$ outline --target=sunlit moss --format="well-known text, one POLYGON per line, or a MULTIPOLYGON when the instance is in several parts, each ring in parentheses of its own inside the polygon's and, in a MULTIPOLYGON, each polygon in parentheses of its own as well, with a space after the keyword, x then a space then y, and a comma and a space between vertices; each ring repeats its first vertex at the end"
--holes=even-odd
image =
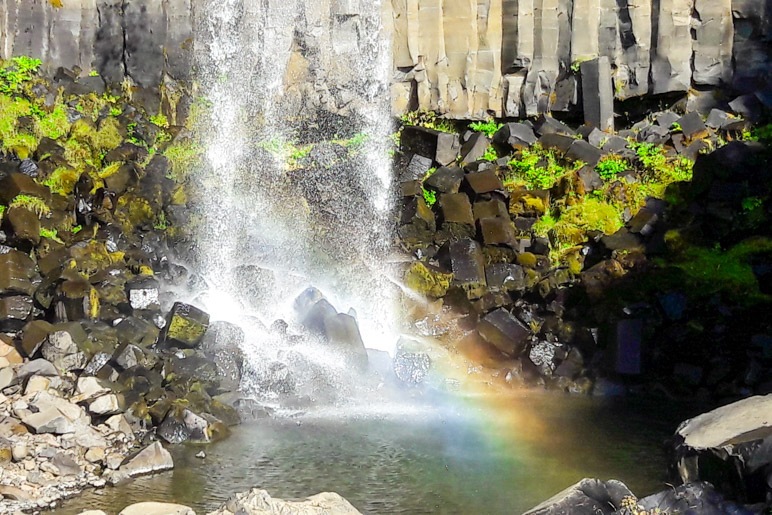
POLYGON ((80 173, 75 169, 67 167, 58 167, 43 182, 52 192, 62 196, 66 196, 72 193, 75 185, 80 177, 80 173))
POLYGON ((9 207, 18 208, 22 208, 32 212, 38 215, 39 218, 50 214, 50 209, 43 199, 31 195, 21 194, 18 195, 10 202, 9 207))
POLYGON ((71 125, 68 119, 67 109, 65 105, 57 103, 52 111, 46 114, 37 121, 36 131, 39 137, 45 137, 56 140, 68 134, 71 128, 71 125))
POLYGON ((97 174, 100 179, 105 179, 113 175, 118 172, 123 165, 123 162, 115 162, 108 165, 101 170, 97 174))
POLYGON ((198 164, 203 155, 203 147, 192 141, 177 142, 172 144, 163 151, 163 155, 169 160, 171 167, 171 178, 179 182, 183 182, 192 169, 198 164))
POLYGON ((616 207, 606 201, 595 198, 586 197, 580 201, 567 207, 556 217, 549 213, 542 216, 533 227, 535 234, 544 236, 549 235, 557 246, 566 245, 571 246, 587 241, 587 231, 599 231, 605 234, 612 234, 621 228, 623 224, 621 218, 620 213, 616 207))

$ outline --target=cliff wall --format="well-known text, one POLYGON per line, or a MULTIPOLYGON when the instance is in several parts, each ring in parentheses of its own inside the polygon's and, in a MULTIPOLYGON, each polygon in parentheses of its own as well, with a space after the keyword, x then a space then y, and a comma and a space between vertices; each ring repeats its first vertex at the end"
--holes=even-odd
MULTIPOLYGON (((548 111, 570 111, 581 105, 577 67, 580 62, 599 56, 609 56, 617 100, 646 95, 724 87, 740 93, 763 90, 770 81, 771 0, 382 0, 380 20, 392 49, 391 101, 394 114, 417 108, 435 110, 454 118, 517 117, 548 111)), ((195 73, 196 56, 204 53, 210 33, 200 28, 217 13, 207 0, 0 0, 0 56, 29 55, 40 58, 49 66, 81 67, 83 75, 95 70, 110 83, 129 83, 140 88, 169 87, 190 82, 195 73)), ((298 109, 311 108, 346 114, 365 94, 372 94, 375 69, 368 60, 372 56, 373 2, 362 0, 329 0, 311 3, 298 0, 269 1, 256 5, 246 1, 230 0, 222 4, 232 4, 257 20, 255 41, 270 46, 271 34, 282 36, 294 25, 294 33, 275 64, 286 69, 285 81, 295 89, 298 109), (323 59, 331 59, 333 67, 324 67, 323 59)))

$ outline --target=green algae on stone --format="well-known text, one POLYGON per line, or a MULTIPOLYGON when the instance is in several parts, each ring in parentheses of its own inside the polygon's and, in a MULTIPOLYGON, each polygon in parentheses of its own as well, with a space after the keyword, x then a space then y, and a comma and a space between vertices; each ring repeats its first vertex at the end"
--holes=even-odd
POLYGON ((172 308, 169 314, 168 324, 165 333, 165 339, 169 342, 178 346, 186 348, 192 348, 197 346, 203 338, 209 325, 209 315, 195 307, 184 303, 176 302, 172 308))
POLYGON ((447 292, 451 284, 453 278, 453 274, 446 274, 434 268, 429 267, 423 263, 419 262, 414 262, 409 268, 405 274, 405 283, 408 288, 423 295, 435 298, 443 297, 447 292))

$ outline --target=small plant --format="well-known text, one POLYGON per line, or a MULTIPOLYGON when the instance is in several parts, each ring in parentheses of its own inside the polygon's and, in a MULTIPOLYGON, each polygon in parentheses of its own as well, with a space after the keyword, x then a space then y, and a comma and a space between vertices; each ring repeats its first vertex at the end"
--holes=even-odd
POLYGON ((681 126, 678 122, 674 122, 671 126, 670 129, 671 131, 676 132, 683 132, 683 130, 681 126))
POLYGON ((763 199, 759 197, 747 197, 742 200, 742 209, 747 213, 755 210, 763 206, 763 199))
POLYGON ((43 200, 38 197, 24 194, 20 194, 13 199, 9 205, 9 207, 20 208, 26 209, 34 213, 39 217, 42 217, 50 214, 50 209, 43 200))
POLYGON ((38 71, 42 63, 40 59, 35 59, 25 56, 19 56, 11 59, 0 65, 0 92, 7 94, 14 94, 18 92, 23 84, 31 80, 38 71))
POLYGON ((39 232, 41 237, 50 239, 59 243, 64 243, 58 236, 58 231, 55 229, 49 229, 41 228, 39 232))
POLYGON ((38 118, 36 131, 40 137, 45 137, 56 140, 66 135, 69 131, 71 127, 69 120, 66 106, 58 101, 53 110, 49 113, 45 113, 38 118))
POLYGON ((164 114, 159 112, 159 113, 155 115, 150 117, 150 122, 155 125, 164 129, 169 128, 170 125, 168 119, 164 114))
POLYGON ((621 173, 628 169, 628 164, 622 157, 612 154, 605 156, 598 162, 595 168, 603 181, 609 181, 614 179, 621 173))
POLYGON ((436 192, 433 190, 427 189, 422 187, 422 194, 427 206, 432 207, 436 203, 437 199, 436 192))
POLYGON ((158 216, 153 226, 156 230, 165 231, 169 226, 169 224, 165 214, 165 212, 161 211, 158 216))
POLYGON ((4 214, 7 208, 5 205, 0 205, 0 221, 2 221, 4 214))
POLYGON ((79 225, 72 227, 70 231, 73 235, 77 234, 82 231, 83 227, 82 225, 79 225))
POLYGON ((91 70, 89 73, 89 77, 99 77, 99 72, 96 70, 91 70))
POLYGON ((472 122, 469 126, 470 129, 476 132, 481 132, 485 134, 490 138, 504 125, 491 120, 483 122, 472 122))
POLYGON ((496 161, 498 158, 498 153, 495 148, 491 144, 486 150, 484 154, 481 158, 483 160, 491 162, 496 161))
POLYGON ((575 73, 579 73, 581 68, 581 64, 591 60, 595 58, 592 56, 581 56, 576 59, 572 62, 570 66, 570 70, 575 73))
POLYGON ((549 212, 547 212, 538 219, 532 227, 532 232, 538 236, 547 236, 550 230, 554 228, 555 224, 557 223, 557 219, 549 212))
POLYGON ((190 171, 199 163, 204 153, 204 148, 198 144, 190 141, 175 142, 169 146, 163 151, 163 155, 169 160, 171 166, 170 177, 178 182, 182 182, 190 171))

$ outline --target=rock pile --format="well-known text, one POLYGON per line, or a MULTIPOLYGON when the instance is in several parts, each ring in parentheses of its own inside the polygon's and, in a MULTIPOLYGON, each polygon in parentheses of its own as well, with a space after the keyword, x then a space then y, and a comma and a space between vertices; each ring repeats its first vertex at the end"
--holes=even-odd
MULTIPOLYGON (((545 384, 572 392, 590 392, 597 376, 635 377, 665 365, 666 358, 648 338, 652 327, 664 332, 674 330, 662 320, 688 324, 682 303, 703 293, 705 271, 688 270, 688 253, 714 235, 727 247, 749 237, 767 234, 761 222, 768 212, 767 154, 763 143, 738 140, 750 135, 751 126, 736 115, 714 109, 706 119, 695 113, 659 112, 623 131, 608 133, 583 125, 577 131, 552 118, 504 124, 479 124, 457 135, 417 126, 402 129, 399 168, 403 205, 398 231, 402 246, 415 257, 404 278, 407 286, 429 297, 439 299, 464 317, 463 324, 482 345, 498 353, 512 380, 545 384), (638 288, 630 288, 630 282, 657 267, 652 256, 663 256, 668 260, 660 267, 672 277, 651 288, 641 281, 638 288), (705 236, 704 240, 691 237, 678 240, 678 234, 705 236), (672 278, 686 268, 691 277, 672 278), (614 288, 627 289, 619 295, 608 294, 614 288)), ((702 386, 705 363, 692 360, 679 367, 679 371, 699 373, 691 387, 702 386)), ((756 244, 740 248, 760 264, 768 245, 757 238, 756 244)), ((764 286, 763 266, 757 266, 744 277, 750 289, 764 286)), ((723 289, 731 278, 719 277, 708 288, 723 289)), ((594 392, 614 391, 601 381, 594 392)))

